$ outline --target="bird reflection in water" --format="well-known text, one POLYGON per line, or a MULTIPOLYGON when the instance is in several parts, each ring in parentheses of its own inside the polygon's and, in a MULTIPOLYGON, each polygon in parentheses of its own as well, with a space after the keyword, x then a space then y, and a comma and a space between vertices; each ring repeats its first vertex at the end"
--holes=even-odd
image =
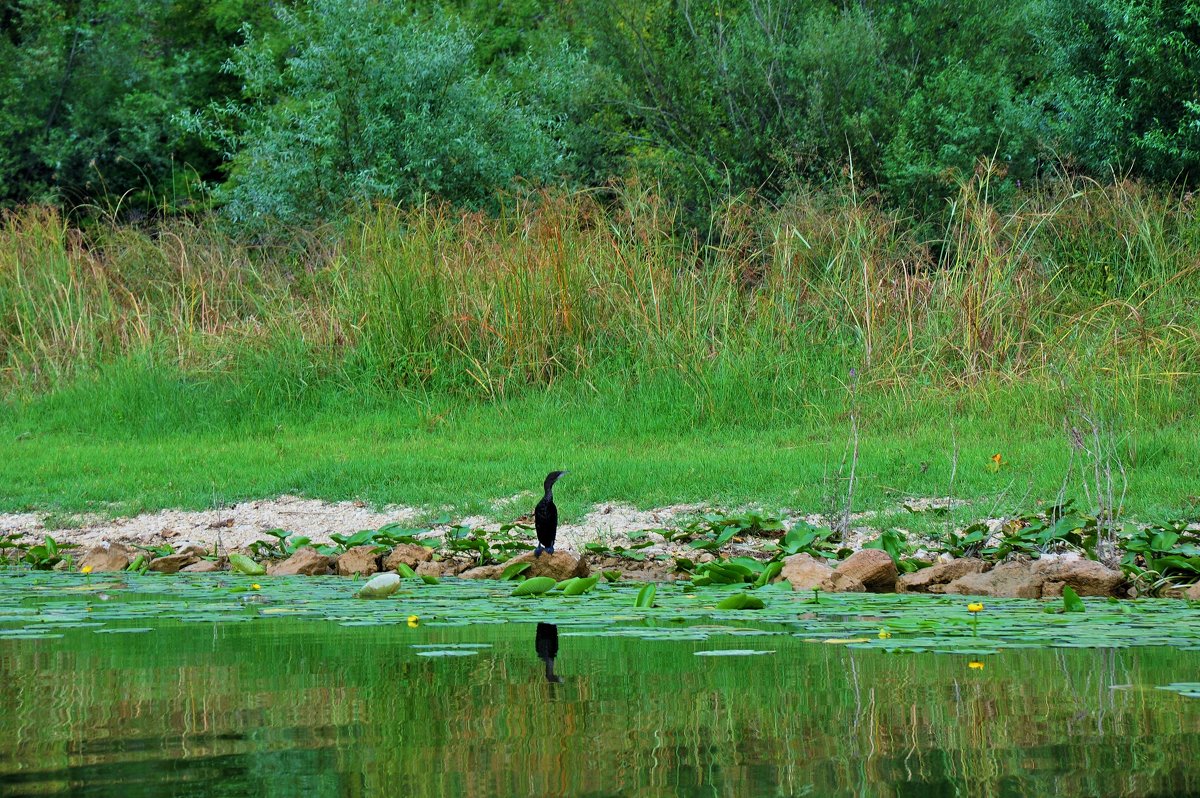
POLYGON ((539 622, 536 629, 535 642, 535 648, 537 655, 545 664, 545 677, 548 682, 555 684, 563 682, 563 678, 554 673, 554 665, 558 650, 558 632, 557 625, 539 622))

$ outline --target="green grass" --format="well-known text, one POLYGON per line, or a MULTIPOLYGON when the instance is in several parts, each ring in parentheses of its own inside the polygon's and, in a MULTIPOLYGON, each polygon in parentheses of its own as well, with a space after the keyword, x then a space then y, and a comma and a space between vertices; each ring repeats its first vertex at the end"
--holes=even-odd
MULTIPOLYGON (((432 514, 490 513, 493 500, 536 489, 547 470, 571 469, 557 496, 566 518, 577 518, 594 503, 621 501, 644 508, 686 502, 824 512, 844 493, 849 426, 846 408, 827 395, 821 407, 766 423, 697 423, 682 409, 671 410, 658 396, 566 386, 504 402, 398 400, 353 403, 338 394, 267 412, 238 406, 236 387, 224 393, 211 384, 198 394, 187 384, 153 380, 136 389, 95 382, 23 405, 8 405, 0 418, 0 509, 121 514, 170 507, 201 508, 288 493, 330 500, 360 499, 377 506, 392 503, 430 508, 432 514)), ((958 398, 931 391, 923 401, 865 397, 856 412, 860 431, 853 510, 896 511, 905 496, 953 496, 974 503, 964 516, 1029 510, 1056 499, 1061 489, 1086 506, 1084 456, 1073 453, 1052 395, 1040 389, 1012 387, 958 398), (1007 462, 998 472, 988 468, 996 452, 1007 462)), ((1107 442, 1129 478, 1124 512, 1142 518, 1195 511, 1200 453, 1200 425, 1184 396, 1174 412, 1161 406, 1150 420, 1133 417, 1107 442)), ((880 521, 921 526, 903 511, 880 521)), ((502 512, 520 514, 522 505, 502 512)))
POLYGON ((851 192, 800 190, 777 207, 744 207, 713 219, 714 243, 681 234, 677 209, 652 193, 627 186, 603 203, 588 194, 557 191, 508 203, 494 216, 437 206, 361 209, 340 227, 300 233, 288 244, 240 241, 212 218, 170 220, 158 230, 96 225, 83 234, 46 209, 24 208, 0 217, 0 508, 123 513, 163 507, 201 507, 285 493, 476 512, 515 492, 535 489, 549 469, 571 469, 560 495, 568 517, 602 500, 648 506, 687 502, 827 512, 848 494, 848 440, 859 429, 852 509, 891 511, 907 496, 969 498, 976 515, 1028 511, 1065 493, 1085 509, 1098 508, 1097 482, 1131 515, 1195 513, 1200 391, 1200 229, 1189 200, 1144 185, 1048 181, 997 207, 983 175, 962 186, 939 241, 923 240, 913 222, 851 192), (994 473, 987 466, 997 452, 1008 463, 994 473))

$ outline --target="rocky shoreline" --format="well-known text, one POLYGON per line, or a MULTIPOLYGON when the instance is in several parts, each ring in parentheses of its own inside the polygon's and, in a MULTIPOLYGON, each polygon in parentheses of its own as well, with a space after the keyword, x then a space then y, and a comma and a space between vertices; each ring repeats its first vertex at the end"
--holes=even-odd
MULTIPOLYGON (((166 511, 125 519, 87 519, 79 528, 50 531, 52 516, 0 516, 0 540, 8 541, 10 555, 27 553, 50 535, 71 554, 26 565, 93 572, 149 571, 167 574, 240 570, 256 575, 359 576, 393 572, 426 578, 498 579, 549 576, 559 581, 595 573, 628 582, 659 582, 692 579, 697 584, 786 581, 796 590, 834 592, 919 593, 1028 598, 1058 598, 1066 585, 1080 596, 1134 597, 1152 595, 1200 600, 1200 584, 1182 585, 1190 579, 1151 581, 1145 578, 1156 554, 1126 555, 1119 568, 1113 556, 1099 563, 1085 538, 1096 519, 1059 513, 980 521, 947 534, 956 544, 899 529, 882 532, 869 528, 870 512, 853 517, 854 526, 835 539, 820 517, 794 513, 771 516, 749 510, 733 516, 688 504, 645 511, 619 505, 599 505, 578 522, 560 526, 558 554, 533 557, 528 530, 515 523, 503 525, 485 518, 468 518, 452 526, 444 520, 416 529, 420 511, 399 506, 373 510, 358 502, 329 503, 287 496, 204 512, 166 511)), ((1173 535, 1186 552, 1200 540, 1194 524, 1179 522, 1170 528, 1157 525, 1142 533, 1155 541, 1173 535)), ((909 512, 948 511, 931 500, 905 503, 909 512)), ((523 494, 496 502, 499 513, 528 501, 523 494)))
MULTIPOLYGON (((978 558, 949 559, 903 574, 890 554, 878 549, 863 549, 838 562, 801 552, 784 558, 776 581, 787 581, 795 591, 950 594, 969 596, 1045 599, 1062 597, 1065 585, 1081 597, 1133 598, 1124 573, 1072 553, 1047 555, 1036 559, 1018 558, 994 564, 978 558)), ((622 569, 620 558, 599 558, 562 551, 535 557, 530 551, 498 564, 474 565, 469 558, 454 556, 439 559, 434 549, 418 544, 400 544, 386 551, 372 545, 355 546, 336 556, 323 554, 311 547, 302 547, 286 558, 263 566, 265 576, 318 576, 367 577, 380 573, 410 572, 428 578, 498 579, 520 567, 522 577, 548 577, 560 581, 604 571, 623 581, 658 582, 686 578, 673 563, 625 562, 622 569)), ((162 573, 206 573, 230 570, 230 558, 213 555, 195 545, 148 561, 146 570, 162 573)), ((122 543, 103 543, 88 551, 76 565, 88 573, 127 571, 140 554, 122 543)), ((1200 601, 1200 583, 1174 592, 1174 597, 1200 601)))

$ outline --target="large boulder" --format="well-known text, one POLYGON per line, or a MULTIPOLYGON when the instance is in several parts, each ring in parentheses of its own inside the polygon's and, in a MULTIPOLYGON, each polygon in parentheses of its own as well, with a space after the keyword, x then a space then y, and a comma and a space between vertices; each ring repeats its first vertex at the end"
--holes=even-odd
POLYGON ((205 573, 216 572, 222 570, 221 565, 217 562, 210 560, 201 560, 193 564, 187 566, 181 569, 180 573, 205 573))
POLYGON ((822 582, 822 589, 828 592, 863 592, 884 593, 895 592, 898 572, 895 563, 887 552, 879 549, 864 549, 855 553, 838 565, 836 569, 822 582))
POLYGON ((332 561, 330 557, 320 554, 313 547, 302 547, 294 552, 289 558, 268 568, 267 573, 272 576, 289 575, 302 575, 309 576, 330 574, 332 561))
POLYGON ((590 573, 590 569, 584 557, 560 551, 553 554, 544 553, 536 557, 533 552, 527 552, 501 564, 473 568, 460 574, 461 578, 476 579, 498 578, 506 569, 515 564, 527 562, 532 566, 523 572, 526 577, 548 576, 560 581, 575 577, 587 577, 590 573))
POLYGON ((1043 597, 1061 597, 1063 585, 1069 585, 1079 596, 1116 596, 1126 580, 1124 574, 1118 570, 1112 569, 1098 562, 1068 555, 1043 557, 1033 563, 1033 572, 1045 578, 1042 593, 1043 597))
POLYGON ((973 558, 960 558, 937 564, 914 572, 901 575, 897 583, 898 592, 931 593, 943 593, 947 584, 966 575, 981 573, 991 568, 989 564, 981 560, 973 558))
POLYGON ((944 593, 953 594, 1000 597, 1031 598, 1041 598, 1044 576, 1033 572, 1032 563, 1015 561, 999 564, 989 571, 964 575, 945 586, 944 593))
POLYGON ((120 543, 103 542, 89 551, 79 562, 79 568, 90 567, 92 572, 109 572, 122 571, 131 563, 134 558, 133 552, 127 547, 120 543))
POLYGON ((504 570, 506 564, 496 564, 473 567, 465 570, 458 574, 459 577, 465 579, 498 579, 504 570))
POLYGON ((420 576, 428 576, 439 577, 443 575, 445 570, 442 562, 426 561, 418 564, 414 570, 420 576))
POLYGON ((166 574, 172 574, 177 572, 186 567, 196 563, 200 559, 196 554, 189 552, 184 553, 177 553, 156 558, 151 561, 149 565, 149 570, 166 574))
POLYGON ((586 577, 590 575, 590 570, 587 560, 581 556, 562 551, 551 554, 544 553, 537 557, 533 552, 527 552, 506 562, 504 569, 516 563, 529 562, 532 566, 523 573, 527 577, 549 576, 559 581, 575 577, 586 577))
POLYGON ((383 571, 396 571, 398 565, 402 563, 415 570, 420 563, 432 561, 433 552, 430 548, 415 544, 398 544, 385 557, 383 563, 383 571))
POLYGON ((1200 601, 1200 582, 1198 582, 1190 586, 1185 593, 1184 597, 1189 600, 1196 601, 1200 601))
POLYGON ((988 572, 968 574, 955 580, 945 587, 945 592, 953 594, 1025 598, 1049 598, 1062 596, 1063 585, 1070 585, 1080 596, 1116 596, 1126 580, 1122 573, 1096 562, 1073 555, 1049 555, 1038 560, 1030 561, 1013 561, 1000 564, 988 572))
POLYGON ((821 582, 820 589, 825 592, 850 593, 859 593, 868 592, 866 587, 861 581, 854 577, 843 573, 838 573, 836 570, 828 577, 821 582))
POLYGON ((350 548, 336 559, 336 573, 343 576, 358 575, 370 575, 379 571, 379 557, 374 546, 370 545, 363 545, 350 548))
POLYGON ((783 559, 782 578, 790 582, 795 591, 811 591, 822 586, 823 581, 833 575, 834 569, 807 553, 799 553, 783 559))

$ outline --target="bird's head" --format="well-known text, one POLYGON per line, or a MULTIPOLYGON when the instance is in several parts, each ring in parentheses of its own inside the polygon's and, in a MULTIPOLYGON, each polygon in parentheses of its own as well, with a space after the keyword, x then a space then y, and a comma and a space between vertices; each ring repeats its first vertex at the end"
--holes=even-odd
POLYGON ((568 473, 568 471, 552 471, 546 476, 544 484, 544 488, 547 492, 551 490, 556 481, 564 474, 568 473))

